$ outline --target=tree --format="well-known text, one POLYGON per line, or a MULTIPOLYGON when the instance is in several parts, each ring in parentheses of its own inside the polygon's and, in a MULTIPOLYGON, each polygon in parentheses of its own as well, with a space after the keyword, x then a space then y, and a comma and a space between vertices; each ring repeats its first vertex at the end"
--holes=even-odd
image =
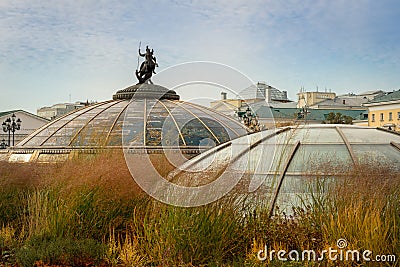
POLYGON ((330 112, 326 117, 326 121, 324 121, 324 123, 333 124, 352 124, 352 122, 353 118, 351 116, 343 115, 339 112, 338 113, 330 112))

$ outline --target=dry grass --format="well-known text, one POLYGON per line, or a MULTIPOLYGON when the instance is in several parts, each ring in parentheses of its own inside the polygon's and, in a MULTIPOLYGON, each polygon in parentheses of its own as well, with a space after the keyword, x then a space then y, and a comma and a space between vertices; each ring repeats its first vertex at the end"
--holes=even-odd
POLYGON ((338 178, 326 197, 329 201, 323 208, 329 212, 320 214, 322 227, 324 238, 328 244, 333 244, 340 238, 345 238, 349 243, 349 248, 356 249, 368 249, 380 254, 389 253, 400 255, 400 231, 399 227, 400 217, 400 175, 396 172, 391 172, 388 166, 375 167, 367 166, 358 166, 346 175, 338 178))
MULTIPOLYGON (((217 202, 199 208, 181 208, 165 205, 147 197, 134 182, 125 163, 124 156, 119 152, 108 152, 85 160, 73 160, 56 164, 16 164, 0 163, 0 240, 1 264, 31 266, 35 261, 43 265, 72 265, 76 266, 97 264, 106 266, 266 266, 256 258, 256 253, 266 245, 270 248, 292 250, 314 249, 319 251, 330 246, 335 247, 338 238, 346 238, 351 249, 371 250, 375 253, 400 255, 400 175, 384 166, 363 165, 333 179, 329 176, 309 177, 312 200, 307 207, 294 207, 293 216, 286 215, 277 210, 274 217, 270 219, 268 207, 262 206, 258 201, 262 196, 243 196, 243 189, 239 195, 231 194, 217 202)), ((270 266, 302 266, 302 263, 273 261, 270 266)), ((151 161, 161 169, 165 166, 165 159, 153 157, 151 161)), ((308 261, 307 266, 319 266, 308 261)), ((340 266, 352 265, 343 261, 340 266)), ((327 267, 332 263, 324 262, 327 267)))
POLYGON ((143 191, 135 184, 125 162, 123 154, 119 151, 110 151, 98 155, 90 159, 83 160, 78 158, 59 163, 49 164, 23 163, 14 163, 0 162, 1 173, 0 186, 4 187, 40 188, 48 186, 61 186, 67 194, 77 188, 86 187, 97 187, 106 188, 111 191, 112 195, 118 196, 118 198, 128 196, 139 194, 143 191))

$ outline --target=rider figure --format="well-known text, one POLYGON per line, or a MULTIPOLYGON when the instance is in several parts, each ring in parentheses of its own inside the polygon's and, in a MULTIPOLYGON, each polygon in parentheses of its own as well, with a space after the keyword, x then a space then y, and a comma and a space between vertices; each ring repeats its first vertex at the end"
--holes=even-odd
POLYGON ((141 64, 140 71, 140 72, 142 75, 146 73, 151 72, 155 74, 155 67, 158 67, 158 65, 156 61, 156 59, 153 55, 154 51, 153 49, 150 50, 147 45, 146 48, 146 53, 144 54, 142 54, 139 47, 139 54, 141 57, 145 57, 145 61, 141 64))

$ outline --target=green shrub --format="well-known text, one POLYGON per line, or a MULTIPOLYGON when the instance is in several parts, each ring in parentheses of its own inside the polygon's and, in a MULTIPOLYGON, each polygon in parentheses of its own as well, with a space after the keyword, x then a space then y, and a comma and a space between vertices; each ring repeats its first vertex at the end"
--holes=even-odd
POLYGON ((3 188, 0 188, 0 226, 2 225, 6 225, 12 223, 16 223, 16 222, 19 217, 21 210, 23 210, 25 204, 20 197, 19 190, 16 188, 12 188, 7 187, 3 188))
POLYGON ((192 264, 195 266, 214 263, 218 265, 229 262, 239 257, 248 246, 250 240, 245 230, 243 211, 239 209, 239 205, 233 204, 234 200, 224 200, 205 206, 194 208, 184 208, 171 206, 151 201, 148 206, 147 212, 143 218, 136 218, 132 223, 132 231, 129 233, 137 238, 138 242, 138 248, 147 260, 148 264, 167 266, 175 266, 187 264, 192 264))
POLYGON ((98 264, 103 260, 106 254, 107 247, 99 242, 92 239, 86 239, 76 240, 69 238, 62 238, 48 239, 41 237, 33 237, 21 248, 16 253, 16 258, 19 265, 26 266, 33 266, 36 262, 41 262, 47 265, 53 265, 84 266, 98 264))

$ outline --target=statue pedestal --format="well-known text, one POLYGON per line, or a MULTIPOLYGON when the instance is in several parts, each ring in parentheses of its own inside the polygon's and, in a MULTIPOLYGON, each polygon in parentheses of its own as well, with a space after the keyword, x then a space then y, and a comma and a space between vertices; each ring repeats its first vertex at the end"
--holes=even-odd
POLYGON ((124 89, 118 90, 113 96, 113 100, 117 100, 130 99, 134 98, 137 99, 158 99, 179 100, 180 96, 176 94, 176 92, 168 89, 162 86, 153 84, 137 84, 128 87, 124 89))

